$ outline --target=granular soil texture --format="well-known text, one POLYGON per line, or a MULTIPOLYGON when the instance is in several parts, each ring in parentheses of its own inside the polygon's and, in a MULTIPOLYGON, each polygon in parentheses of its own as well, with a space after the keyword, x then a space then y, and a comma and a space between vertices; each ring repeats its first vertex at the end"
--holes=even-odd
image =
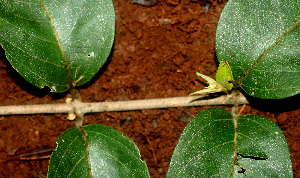
MULTIPOLYGON (((122 1, 114 0, 116 12, 116 34, 113 49, 110 57, 105 65, 97 75, 90 82, 79 88, 83 102, 96 102, 119 101, 187 96, 194 91, 204 88, 205 83, 194 74, 198 71, 213 78, 217 69, 217 62, 214 49, 214 42, 217 23, 221 12, 226 2, 218 0, 210 3, 198 0, 174 0, 158 1, 154 6, 145 6, 138 4, 132 4, 128 1, 122 1)), ((212 106, 176 108, 90 114, 85 116, 84 124, 104 124, 122 132, 136 143, 141 152, 141 159, 147 162, 151 177, 165 177, 173 151, 183 130, 190 119, 202 110, 206 109, 212 106)), ((65 131, 74 126, 74 121, 68 121, 65 114, 45 115, 19 115, 0 117, 0 160, 5 160, 23 154, 56 147, 56 139, 65 131)), ((255 114, 268 117, 281 127, 286 137, 291 153, 295 178, 300 176, 300 118, 299 95, 283 100, 275 101, 250 99, 250 104, 245 107, 242 114, 255 114)), ((7 61, 2 50, 0 64, 0 101, 2 106, 13 105, 56 103, 63 103, 69 94, 54 94, 44 90, 37 89, 26 82, 10 65, 7 61)), ((46 177, 49 159, 25 161, 16 160, 0 163, 0 177, 46 177)), ((230 107, 220 106, 230 111, 230 107)))

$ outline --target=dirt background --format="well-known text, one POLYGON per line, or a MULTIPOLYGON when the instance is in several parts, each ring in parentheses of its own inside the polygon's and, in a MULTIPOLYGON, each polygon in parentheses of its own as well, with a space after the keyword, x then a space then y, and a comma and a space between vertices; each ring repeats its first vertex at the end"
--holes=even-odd
MULTIPOLYGON (((204 87, 203 80, 195 75, 195 71, 200 71, 204 74, 213 77, 217 68, 217 62, 214 49, 214 37, 219 16, 225 4, 223 1, 213 1, 207 12, 203 5, 203 1, 191 0, 170 0, 160 1, 152 7, 148 7, 137 4, 132 4, 128 1, 114 0, 116 11, 116 35, 113 50, 109 59, 106 64, 91 82, 79 88, 84 102, 98 102, 161 98, 185 96, 204 87)), ((186 124, 200 111, 211 106, 200 107, 178 108, 122 112, 100 113, 86 116, 84 123, 89 124, 97 123, 110 126, 124 133, 136 143, 141 152, 142 159, 146 161, 152 177, 165 177, 174 148, 186 124)), ((74 122, 66 120, 67 115, 58 114, 54 115, 29 115, 0 117, 0 160, 10 159, 15 156, 39 150, 56 147, 56 138, 66 130, 74 126, 74 122)), ((300 143, 300 119, 299 94, 297 96, 283 100, 261 100, 250 98, 251 104, 245 107, 242 114, 256 114, 270 118, 281 127, 287 139, 290 148, 295 178, 300 176, 300 143)), ((47 90, 40 90, 30 85, 16 73, 4 57, 2 49, 0 64, 0 105, 11 105, 49 103, 63 103, 69 94, 49 94, 47 90)), ((0 163, 0 177, 42 177, 46 176, 49 159, 43 160, 21 161, 16 160, 0 163)), ((230 107, 222 107, 230 111, 230 107)))

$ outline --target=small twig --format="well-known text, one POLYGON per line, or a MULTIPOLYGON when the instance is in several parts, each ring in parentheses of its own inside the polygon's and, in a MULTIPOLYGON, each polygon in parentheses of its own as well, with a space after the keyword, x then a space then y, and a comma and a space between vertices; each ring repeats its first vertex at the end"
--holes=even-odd
POLYGON ((94 113, 104 112, 121 111, 139 110, 146 109, 156 109, 178 107, 202 106, 211 105, 235 105, 248 104, 247 100, 241 92, 236 91, 228 95, 223 95, 216 97, 212 98, 207 95, 182 97, 151 99, 139 100, 123 101, 111 102, 89 103, 76 102, 57 104, 47 104, 31 105, 9 106, 0 106, 0 115, 32 114, 69 113, 74 113, 74 111, 78 112, 79 114, 94 113))
POLYGON ((46 159, 50 158, 50 155, 40 156, 36 156, 39 154, 45 153, 47 152, 51 152, 56 148, 50 148, 48 149, 36 151, 29 153, 24 154, 14 157, 4 160, 1 160, 0 163, 11 161, 18 160, 22 161, 35 160, 42 159, 46 159))
POLYGON ((37 160, 48 159, 52 156, 51 155, 50 153, 49 155, 41 156, 25 157, 20 157, 20 160, 23 161, 37 160))
POLYGON ((240 116, 246 105, 247 104, 244 104, 238 113, 238 116, 240 116))
POLYGON ((146 139, 150 146, 150 148, 152 152, 156 165, 158 165, 157 157, 156 157, 154 148, 153 147, 150 141, 147 136, 148 135, 143 134, 146 138, 146 139))

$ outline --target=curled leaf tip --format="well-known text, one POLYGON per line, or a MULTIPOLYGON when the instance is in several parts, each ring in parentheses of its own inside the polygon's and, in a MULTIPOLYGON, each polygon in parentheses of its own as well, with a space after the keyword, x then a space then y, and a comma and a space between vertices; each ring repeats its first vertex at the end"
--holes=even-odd
POLYGON ((216 74, 216 80, 213 79, 209 77, 198 72, 196 74, 201 77, 205 79, 209 85, 208 87, 205 87, 205 89, 197 91, 189 95, 191 95, 198 94, 222 92, 226 92, 227 94, 227 91, 232 89, 233 87, 233 78, 231 69, 227 61, 221 61, 216 74))
POLYGON ((213 79, 209 77, 198 72, 196 74, 206 80, 209 85, 210 86, 205 87, 205 89, 201 90, 195 92, 190 94, 191 97, 191 95, 200 94, 206 94, 210 93, 223 92, 221 91, 226 92, 227 90, 227 89, 218 83, 213 79))

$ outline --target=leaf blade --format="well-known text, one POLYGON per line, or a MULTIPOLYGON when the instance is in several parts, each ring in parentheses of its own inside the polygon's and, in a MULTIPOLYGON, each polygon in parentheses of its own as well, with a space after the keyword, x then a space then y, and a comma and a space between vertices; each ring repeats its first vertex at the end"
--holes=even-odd
POLYGON ((300 58, 299 54, 300 42, 299 43, 300 34, 299 29, 300 15, 297 2, 284 0, 274 2, 270 0, 266 1, 245 1, 231 0, 225 7, 220 18, 216 34, 216 51, 219 61, 228 61, 231 67, 233 73, 234 79, 249 95, 265 99, 279 99, 295 95, 300 92, 300 58))
POLYGON ((15 2, 0 2, 0 26, 2 30, 0 32, 0 43, 5 51, 6 56, 14 68, 30 83, 40 88, 47 86, 57 92, 65 92, 69 87, 67 69, 69 70, 71 81, 76 86, 81 85, 87 82, 95 75, 106 60, 110 52, 114 38, 115 18, 113 3, 109 0, 91 1, 87 2, 83 1, 55 1, 25 2, 21 1, 15 2))
POLYGON ((231 90, 233 87, 233 79, 232 72, 229 65, 226 61, 221 61, 218 68, 216 75, 216 81, 228 90, 231 90))
POLYGON ((234 129, 232 117, 229 112, 224 112, 224 110, 220 108, 211 108, 201 112, 193 119, 189 122, 182 134, 173 154, 167 175, 167 177, 206 177, 209 175, 215 175, 222 173, 226 177, 230 177, 231 173, 232 157, 234 153, 234 149, 232 149, 234 145, 234 129), (217 155, 214 148, 218 148, 225 154, 220 154, 221 160, 217 155), (228 133, 223 135, 219 133, 225 132, 225 130, 229 131, 228 133), (229 162, 223 160, 231 160, 229 162))
POLYGON ((181 136, 172 156, 171 162, 168 170, 167 177, 209 177, 213 176, 218 177, 271 177, 293 177, 292 165, 288 146, 283 133, 277 125, 267 118, 259 116, 250 115, 238 116, 236 132, 234 125, 233 118, 229 112, 221 108, 210 108, 200 112, 198 115, 189 122, 181 136), (237 139, 235 143, 235 135, 237 139))
POLYGON ((57 141, 58 145, 56 149, 51 156, 49 166, 48 177, 65 177, 65 175, 79 177, 89 177, 90 174, 94 177, 150 177, 146 164, 140 158, 140 153, 137 147, 128 137, 124 137, 122 133, 107 126, 96 124, 91 124, 83 128, 83 132, 76 128, 72 128, 64 132, 57 141), (87 146, 84 144, 86 139, 87 146))
POLYGON ((293 173, 292 164, 290 156, 289 149, 287 142, 283 133, 279 127, 275 123, 269 119, 261 116, 253 115, 247 115, 243 116, 239 116, 238 123, 238 128, 237 149, 238 153, 242 155, 238 157, 239 164, 248 170, 244 173, 246 176, 259 175, 263 172, 264 177, 293 177, 293 173), (248 136, 245 142, 244 135, 248 136))

